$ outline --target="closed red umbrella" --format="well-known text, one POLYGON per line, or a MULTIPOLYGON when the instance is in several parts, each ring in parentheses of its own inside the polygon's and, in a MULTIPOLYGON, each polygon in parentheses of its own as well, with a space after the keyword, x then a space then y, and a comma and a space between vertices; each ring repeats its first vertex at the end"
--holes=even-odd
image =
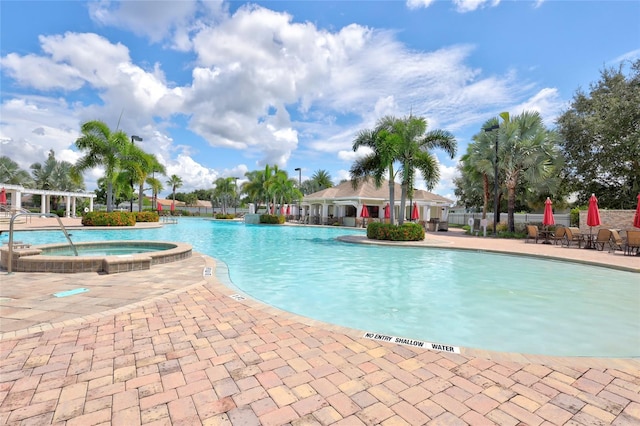
POLYGON ((638 199, 638 204, 637 206, 633 224, 634 227, 640 228, 640 192, 637 197, 638 199))
POLYGON ((157 205, 157 209, 159 212, 163 210, 163 208, 162 204, 158 203, 157 205))
MULTIPOLYGON (((598 206, 598 202, 595 194, 592 194, 589 200, 589 204, 587 214, 587 224, 590 228, 590 241, 593 239, 592 234, 592 226, 599 226, 601 223, 598 206)), ((591 248, 590 243, 586 247, 591 248)))
POLYGON ((290 214, 290 205, 287 205, 286 211, 286 215, 289 216, 290 214))
POLYGON ((545 227, 550 225, 554 225, 555 223, 552 208, 552 202, 548 196, 545 202, 545 206, 543 220, 543 224, 545 227))
POLYGON ((389 219, 390 217, 390 206, 387 202, 387 204, 384 208, 384 217, 385 219, 389 219))
POLYGON ((415 220, 419 219, 419 212, 418 208, 417 203, 414 202, 411 218, 412 221, 415 220))
POLYGON ((280 212, 281 215, 284 215, 285 214, 285 210, 284 205, 281 205, 280 212))
POLYGON ((176 203, 172 202, 170 208, 170 209, 172 212, 175 211, 175 204, 176 203))
POLYGON ((4 187, 0 190, 0 205, 5 205, 7 204, 6 191, 4 187))
POLYGON ((370 218, 369 213, 367 208, 366 205, 363 204, 363 206, 361 212, 360 217, 363 218, 363 227, 365 227, 366 222, 366 218, 370 218))

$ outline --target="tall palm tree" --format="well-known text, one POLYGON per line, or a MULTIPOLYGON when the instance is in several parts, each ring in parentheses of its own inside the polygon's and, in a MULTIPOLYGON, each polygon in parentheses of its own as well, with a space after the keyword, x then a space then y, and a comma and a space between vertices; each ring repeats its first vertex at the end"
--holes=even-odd
POLYGON ((29 187, 33 185, 33 180, 28 171, 21 169, 17 163, 7 156, 0 156, 0 182, 8 184, 21 185, 25 187, 29 187))
MULTIPOLYGON (((390 116, 385 116, 378 120, 374 129, 361 130, 353 141, 352 148, 354 152, 363 147, 368 148, 371 152, 363 157, 355 161, 350 170, 350 175, 354 189, 358 187, 362 181, 372 177, 377 188, 381 187, 384 181, 386 175, 388 177, 389 189, 389 197, 391 206, 395 205, 395 181, 396 173, 394 170, 394 163, 398 157, 399 153, 398 151, 399 145, 397 137, 389 131, 390 124, 396 119, 390 116)), ((395 223, 394 217, 395 215, 393 207, 390 212, 390 223, 395 223)))
POLYGON ((226 178, 220 178, 216 179, 213 183, 215 187, 213 193, 213 198, 219 202, 222 208, 222 213, 227 215, 227 206, 230 206, 232 201, 236 197, 235 180, 233 177, 228 177, 226 178))
MULTIPOLYGON (((452 158, 455 156, 457 146, 455 138, 451 133, 438 129, 427 132, 427 120, 421 117, 408 116, 403 119, 395 119, 388 123, 390 132, 392 132, 400 146, 398 150, 399 154, 397 158, 400 165, 399 171, 402 179, 402 190, 400 211, 404 212, 405 210, 407 196, 412 197, 416 170, 420 171, 425 182, 427 189, 431 190, 437 183, 440 177, 437 158, 429 151, 436 148, 440 148, 452 158)), ((404 214, 400 219, 400 225, 404 221, 404 214)))
MULTIPOLYGON (((143 197, 145 189, 144 186, 151 175, 153 178, 156 171, 162 174, 166 173, 165 167, 159 163, 156 156, 145 152, 141 160, 141 167, 142 173, 137 181, 138 187, 138 201, 139 211, 142 211, 143 205, 143 197)), ((153 200, 155 200, 157 194, 154 194, 153 200)), ((152 208, 156 208, 155 207, 152 201, 152 208)), ((146 189, 153 189, 153 185, 152 187, 146 189)))
POLYGON ((500 127, 498 149, 499 167, 503 171, 508 198, 508 228, 511 232, 515 231, 515 223, 514 218, 516 199, 516 188, 524 182, 528 182, 532 184, 537 184, 549 178, 557 169, 554 165, 559 152, 555 143, 557 137, 555 133, 546 129, 539 113, 534 111, 526 111, 512 118, 507 114, 500 114, 504 121, 500 127))
MULTIPOLYGON (((483 130, 472 137, 474 142, 468 146, 467 153, 461 160, 467 173, 477 174, 482 183, 483 205, 483 214, 482 219, 486 218, 489 202, 491 185, 498 177, 494 176, 496 159, 495 152, 495 137, 493 133, 483 130)), ((491 129, 498 126, 498 119, 494 117, 490 119, 483 124, 482 129, 491 129)))
POLYGON ((241 189, 243 193, 247 194, 248 200, 256 205, 256 212, 257 212, 262 202, 268 199, 265 187, 265 174, 263 170, 247 171, 245 174, 247 181, 243 183, 241 189))
POLYGON ((112 132, 108 126, 102 121, 97 120, 84 123, 81 127, 81 136, 77 139, 75 143, 78 149, 85 152, 84 156, 78 159, 72 171, 76 176, 91 168, 103 166, 105 170, 105 177, 107 181, 107 198, 106 203, 108 212, 113 211, 113 188, 119 169, 121 157, 120 154, 129 144, 129 137, 122 131, 112 132))
POLYGON ((172 189, 172 197, 174 207, 175 205, 175 197, 176 189, 182 187, 183 183, 182 179, 176 175, 174 174, 170 176, 170 178, 166 182, 172 189))

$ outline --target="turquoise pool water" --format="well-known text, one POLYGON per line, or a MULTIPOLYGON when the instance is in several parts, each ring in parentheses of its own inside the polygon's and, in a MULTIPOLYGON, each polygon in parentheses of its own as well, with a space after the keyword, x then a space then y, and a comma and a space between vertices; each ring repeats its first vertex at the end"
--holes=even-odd
MULTIPOLYGON (((181 218, 179 224, 145 230, 71 231, 73 241, 136 240, 180 241, 192 244, 195 250, 219 259, 228 265, 230 278, 238 289, 254 298, 281 309, 331 323, 373 332, 452 345, 501 351, 568 356, 640 357, 640 276, 629 272, 525 257, 440 249, 383 247, 342 243, 335 240, 336 236, 363 232, 346 228, 248 226, 243 224, 181 218)), ((18 240, 34 244, 64 242, 62 232, 16 232, 18 240)))

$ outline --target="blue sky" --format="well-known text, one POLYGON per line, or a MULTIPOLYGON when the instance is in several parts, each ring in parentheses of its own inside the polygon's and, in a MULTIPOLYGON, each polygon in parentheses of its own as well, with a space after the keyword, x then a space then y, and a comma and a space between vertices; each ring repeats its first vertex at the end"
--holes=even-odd
MULTIPOLYGON (((139 145, 165 163, 169 175, 176 174, 185 181, 181 191, 210 188, 217 177, 244 176, 244 172, 275 164, 297 178, 296 166, 302 168, 303 181, 320 169, 328 171, 336 183, 347 177, 350 166, 363 152, 352 152, 351 145, 357 130, 373 127, 377 119, 385 115, 405 116, 411 113, 427 118, 430 129, 448 130, 456 136, 459 154, 453 160, 437 151, 442 177, 434 192, 452 199, 457 160, 484 121, 505 110, 515 115, 525 110, 539 110, 550 129, 577 90, 597 81, 603 67, 615 67, 640 57, 640 2, 636 1, 406 1, 267 1, 252 2, 146 1, 0 1, 1 60, 0 151, 26 169, 34 162, 42 162, 52 148, 58 159, 73 162, 82 155, 73 148, 82 122, 98 119, 144 139, 139 145)), ((87 190, 93 190, 101 169, 85 174, 87 190)), ((415 187, 426 188, 420 179, 415 187)))

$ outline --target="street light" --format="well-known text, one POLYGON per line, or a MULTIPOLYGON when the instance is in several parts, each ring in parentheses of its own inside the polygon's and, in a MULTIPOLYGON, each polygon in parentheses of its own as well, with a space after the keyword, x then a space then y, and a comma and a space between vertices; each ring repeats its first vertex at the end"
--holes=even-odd
MULTIPOLYGON (((134 192, 133 179, 133 175, 132 175, 130 184, 131 182, 132 193, 130 203, 130 212, 133 212, 133 200, 134 192)), ((136 140, 137 141, 139 142, 144 140, 140 137, 136 135, 131 135, 131 142, 133 146, 136 140)))
MULTIPOLYGON (((301 168, 295 168, 294 170, 298 172, 299 174, 299 189, 302 193, 301 182, 301 168)), ((298 205, 298 222, 300 222, 301 218, 301 202, 299 202, 298 205)))
MULTIPOLYGON (((499 212, 498 211, 498 138, 499 134, 496 134, 495 143, 495 152, 494 175, 494 215, 493 226, 494 236, 497 235, 497 225, 499 212)), ((491 132, 500 128, 499 124, 496 124, 484 129, 484 132, 491 132)))
POLYGON ((234 217, 237 213, 238 194, 237 192, 237 180, 240 178, 236 177, 232 177, 233 180, 234 178, 234 193, 235 197, 234 208, 234 217))

